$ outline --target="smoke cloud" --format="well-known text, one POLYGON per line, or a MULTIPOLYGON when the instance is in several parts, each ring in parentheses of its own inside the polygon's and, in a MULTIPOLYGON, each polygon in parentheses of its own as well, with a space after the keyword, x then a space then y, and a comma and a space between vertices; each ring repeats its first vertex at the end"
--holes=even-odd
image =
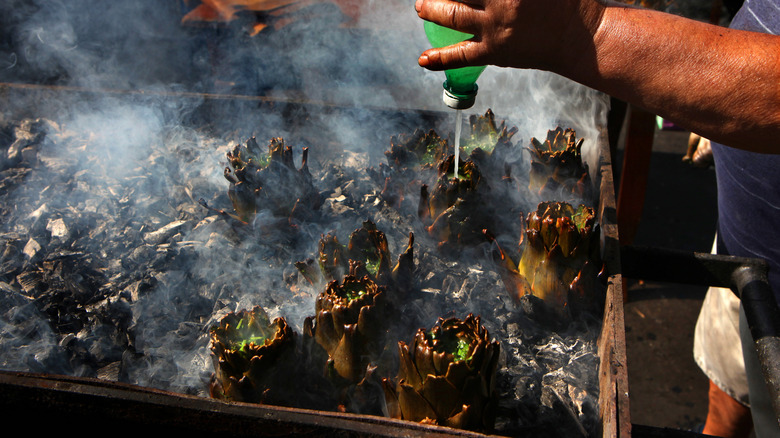
MULTIPOLYGON (((222 174, 226 152, 254 135, 262 147, 272 137, 292 138, 296 164, 301 165, 301 148, 326 137, 336 144, 318 145, 351 168, 364 169, 381 157, 389 139, 382 121, 311 113, 285 114, 252 108, 245 102, 296 101, 319 102, 339 108, 361 107, 442 112, 454 120, 441 101, 443 73, 426 71, 417 65, 417 55, 428 46, 420 21, 408 1, 366 0, 356 23, 330 2, 315 3, 290 24, 251 36, 242 18, 232 23, 181 24, 181 18, 191 7, 186 2, 132 1, 5 1, 1 13, 0 81, 64 86, 60 99, 8 103, 2 121, 23 115, 52 118, 43 128, 47 135, 37 152, 38 165, 8 199, 25 200, 15 207, 14 220, 2 226, 6 245, 15 235, 26 264, 49 247, 64 245, 75 252, 88 254, 106 277, 103 287, 122 291, 118 298, 100 302, 121 321, 91 321, 89 328, 64 339, 55 335, 46 316, 31 304, 36 298, 4 279, 0 284, 3 312, 0 322, 0 368, 89 375, 91 364, 73 362, 62 350, 75 341, 99 363, 123 363, 125 380, 142 385, 204 395, 211 368, 207 328, 227 312, 262 305, 272 317, 285 316, 296 329, 313 310, 313 297, 305 290, 290 298, 287 293, 295 269, 276 260, 296 261, 315 253, 319 236, 332 230, 343 240, 366 219, 346 208, 334 223, 300 223, 298 240, 290 243, 275 235, 239 236, 221 216, 205 212, 199 201, 229 211, 224 195, 227 184, 222 174), (203 110, 206 95, 232 94, 237 105, 226 99, 204 121, 203 110), (128 332, 134 356, 116 350, 110 341, 128 332), (67 231, 46 233, 48 241, 32 242, 33 230, 53 229, 60 219, 67 231), (97 238, 116 230, 123 236, 107 245, 97 238), (175 268, 159 273, 148 267, 164 262, 175 268)), ((542 138, 557 125, 574 128, 585 141, 584 152, 593 173, 609 101, 599 93, 550 73, 488 67, 479 80, 480 92, 470 114, 483 114, 490 109, 510 126, 518 126, 515 141, 525 146, 531 137, 542 138)), ((449 277, 434 294, 470 294, 473 287, 501 302, 496 275, 474 270, 476 286, 467 287, 449 277)), ((347 179, 311 150, 309 165, 337 188, 347 179)), ((402 253, 407 234, 387 235, 393 256, 402 253)), ((262 210, 253 221, 256 230, 279 219, 262 210)), ((511 159, 519 164, 528 159, 524 152, 511 159)), ((440 129, 451 137, 454 123, 440 129)), ((478 302, 477 297, 463 296, 464 303, 478 302)), ((593 351, 585 351, 586 362, 593 362, 593 351)), ((377 213, 378 228, 384 219, 377 213)), ((504 321, 496 321, 491 333, 504 321)))

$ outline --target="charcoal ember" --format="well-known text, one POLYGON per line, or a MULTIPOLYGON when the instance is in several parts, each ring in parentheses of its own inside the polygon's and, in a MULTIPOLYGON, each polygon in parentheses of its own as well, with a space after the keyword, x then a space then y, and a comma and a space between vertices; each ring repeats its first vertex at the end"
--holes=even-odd
POLYGON ((190 221, 184 220, 178 220, 169 223, 153 231, 148 232, 143 235, 143 238, 145 242, 151 245, 159 245, 181 232, 186 232, 186 228, 190 225, 190 221))
MULTIPOLYGON (((31 172, 30 168, 17 167, 8 169, 0 171, 0 196, 5 195, 11 192, 17 187, 22 184, 31 172)), ((11 210, 10 205, 0 205, 0 218, 8 220, 10 215, 16 213, 15 211, 11 210)))
MULTIPOLYGON (((367 217, 371 217, 377 208, 381 208, 386 204, 376 201, 369 203, 365 202, 372 194, 377 198, 376 189, 364 171, 364 160, 359 160, 352 158, 353 164, 346 162, 328 166, 323 177, 318 180, 318 187, 328 187, 319 194, 324 199, 322 208, 323 222, 329 221, 347 225, 351 223, 361 224, 367 217)), ((346 157, 353 157, 355 153, 346 157)))
POLYGON ((502 326, 504 324, 503 317, 504 313, 512 313, 507 311, 498 311, 504 309, 505 304, 504 301, 506 295, 502 287, 495 287, 501 284, 500 278, 495 271, 486 269, 477 263, 467 268, 467 273, 458 286, 456 284, 451 297, 469 308, 489 308, 497 310, 492 318, 488 321, 482 322, 488 329, 492 325, 502 326))
POLYGON ((106 365, 97 370, 96 374, 96 378, 107 381, 120 381, 122 377, 121 361, 113 362, 106 365))
POLYGON ((561 385, 545 385, 542 390, 542 402, 543 406, 553 411, 550 415, 550 421, 555 418, 554 424, 557 437, 561 434, 571 437, 588 437, 589 433, 580 421, 578 414, 574 408, 565 388, 560 388, 561 385))
POLYGON ((49 231, 50 235, 52 239, 58 239, 61 241, 67 241, 70 233, 70 231, 64 220, 61 218, 54 219, 50 219, 46 226, 46 230, 49 231))
MULTIPOLYGON (((550 407, 566 410, 566 417, 578 428, 584 431, 593 430, 597 425, 593 422, 594 413, 598 411, 598 399, 592 395, 597 383, 589 381, 587 377, 582 375, 582 371, 590 367, 597 366, 598 358, 592 353, 574 354, 570 361, 560 368, 545 375, 542 380, 544 387, 555 392, 556 399, 554 400, 547 394, 542 397, 542 403, 549 405, 551 401, 556 405, 550 407)), ((582 436, 588 436, 584 432, 582 436)))
POLYGON ((33 238, 30 238, 26 243, 22 251, 27 260, 33 263, 39 260, 42 253, 43 248, 39 242, 33 238))
POLYGON ((0 347, 0 368, 13 370, 18 369, 29 370, 33 372, 70 374, 72 371, 64 357, 63 350, 57 343, 57 335, 52 330, 45 313, 39 310, 34 298, 26 295, 12 284, 1 282, 0 287, 0 308, 4 310, 0 314, 0 338, 4 339, 0 347))
POLYGON ((136 278, 128 282, 128 284, 120 289, 123 296, 133 302, 140 300, 144 295, 154 290, 157 286, 157 280, 149 274, 148 274, 136 279, 136 278))
POLYGON ((116 321, 122 313, 110 316, 103 321, 101 315, 91 315, 89 324, 76 333, 70 333, 64 336, 59 345, 65 350, 64 354, 74 374, 85 376, 96 377, 99 369, 121 360, 125 350, 131 344, 128 339, 127 327, 128 315, 125 315, 124 321, 116 321))
POLYGON ((349 192, 337 187, 323 202, 323 213, 327 214, 332 217, 340 217, 344 218, 351 217, 355 218, 359 215, 355 209, 356 205, 354 199, 349 192))
POLYGON ((0 162, 0 169, 4 170, 7 168, 23 165, 28 167, 36 162, 37 154, 37 148, 41 141, 45 138, 47 131, 52 125, 51 121, 44 119, 25 119, 12 128, 12 132, 9 136, 8 127, 4 130, 5 134, 0 139, 3 140, 0 149, 4 150, 3 158, 0 162))

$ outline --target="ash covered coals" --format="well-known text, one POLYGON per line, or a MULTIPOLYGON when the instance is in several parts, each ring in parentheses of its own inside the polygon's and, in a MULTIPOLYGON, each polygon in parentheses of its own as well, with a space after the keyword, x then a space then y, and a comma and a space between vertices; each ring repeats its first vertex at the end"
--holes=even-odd
MULTIPOLYGON (((2 201, 3 208, 1 281, 5 302, 23 302, 24 307, 4 307, 3 321, 16 321, 23 311, 27 319, 22 325, 2 324, 12 344, 28 339, 30 343, 13 349, 13 354, 3 345, 3 368, 21 367, 34 370, 135 381, 136 359, 144 354, 139 343, 145 343, 146 336, 138 333, 145 319, 138 314, 136 304, 143 302, 148 293, 164 285, 187 287, 186 275, 179 275, 196 255, 182 237, 200 219, 193 213, 200 208, 186 195, 183 184, 169 184, 180 168, 174 153, 143 145, 145 157, 126 161, 123 150, 126 137, 103 137, 99 130, 82 131, 47 120, 7 122, 4 132, 16 132, 2 145, 5 156, 14 157, 13 149, 24 142, 22 158, 4 161, 2 201), (18 135, 29 129, 35 129, 35 136, 18 135)), ((211 312, 196 296, 180 302, 180 310, 201 315, 211 312)))
MULTIPOLYGON (((261 306, 271 321, 283 317, 295 333, 305 389, 298 406, 375 414, 383 397, 378 380, 397 376, 397 341, 411 342, 418 327, 432 327, 438 319, 474 314, 501 346, 495 374, 496 409, 495 432, 515 435, 586 416, 598 397, 597 367, 592 367, 599 322, 582 316, 567 322, 555 333, 538 302, 517 302, 507 291, 494 262, 493 242, 486 239, 463 251, 443 252, 440 239, 431 237, 418 214, 421 174, 436 181, 439 168, 433 165, 409 174, 418 180, 400 204, 385 197, 385 179, 375 180, 369 174, 371 151, 345 144, 339 155, 324 152, 315 141, 308 141, 308 184, 291 188, 282 210, 260 203, 250 222, 239 221, 223 171, 234 148, 222 136, 168 125, 141 122, 144 108, 135 107, 127 115, 115 113, 110 125, 101 116, 58 123, 42 121, 45 135, 31 137, 24 158, 5 166, 0 194, 3 215, 0 290, 2 302, 0 348, 3 368, 99 377, 207 397, 213 368, 210 331, 225 315, 261 306), (327 364, 331 356, 314 338, 325 331, 325 322, 305 325, 306 318, 317 315, 316 301, 330 281, 342 286, 351 273, 354 281, 372 281, 391 306, 384 314, 388 332, 376 363, 358 362, 352 379, 336 378, 327 364), (344 241, 323 246, 341 251, 337 273, 327 277, 319 265, 320 239, 330 234, 344 241), (298 199, 316 199, 313 216, 295 214, 298 199), (313 270, 300 269, 300 260, 313 270)), ((480 177, 504 185, 509 193, 523 193, 523 175, 497 160, 480 162, 472 152, 463 157, 479 166, 480 177)), ((264 180, 263 190, 282 179, 294 185, 300 181, 302 164, 278 168, 285 176, 264 180)), ((515 213, 526 208, 519 194, 492 205, 515 213)), ((3 129, 3 152, 15 141, 12 132, 23 123, 14 122, 3 129)), ((495 125, 496 143, 511 139, 512 130, 495 125)), ((496 232, 517 245, 519 233, 504 227, 496 232)), ((259 127, 255 138, 278 138, 265 132, 259 127)), ((288 137, 291 145, 301 144, 298 138, 288 137)), ((590 424, 582 420, 579 425, 590 431, 590 424)))

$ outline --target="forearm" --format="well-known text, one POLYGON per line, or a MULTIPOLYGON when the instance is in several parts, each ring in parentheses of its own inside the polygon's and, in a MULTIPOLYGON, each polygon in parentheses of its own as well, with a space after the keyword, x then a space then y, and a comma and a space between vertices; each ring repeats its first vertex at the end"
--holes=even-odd
POLYGON ((476 35, 473 39, 453 46, 425 50, 418 62, 426 68, 437 70, 473 65, 491 65, 549 70, 653 112, 709 139, 732 146, 762 152, 780 153, 780 67, 780 36, 732 30, 660 12, 611 4, 595 0, 417 0, 415 6, 421 18, 476 35))
POLYGON ((731 146, 762 152, 780 153, 780 141, 767 141, 780 138, 780 37, 728 29, 650 10, 621 7, 606 7, 593 39, 592 51, 581 51, 581 62, 560 67, 558 73, 653 112, 705 137, 731 146))

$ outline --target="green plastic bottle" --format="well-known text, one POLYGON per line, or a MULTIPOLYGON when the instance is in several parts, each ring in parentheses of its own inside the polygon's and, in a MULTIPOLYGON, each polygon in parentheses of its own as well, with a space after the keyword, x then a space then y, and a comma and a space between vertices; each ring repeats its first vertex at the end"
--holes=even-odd
MULTIPOLYGON (((474 103, 478 88, 476 82, 481 73, 485 70, 486 66, 472 66, 445 71, 446 80, 443 84, 444 90, 443 95, 443 99, 446 105, 455 109, 466 109, 471 107, 474 103)), ((453 30, 425 20, 424 25, 424 29, 429 42, 435 47, 445 47, 463 41, 472 37, 473 35, 453 30)))

